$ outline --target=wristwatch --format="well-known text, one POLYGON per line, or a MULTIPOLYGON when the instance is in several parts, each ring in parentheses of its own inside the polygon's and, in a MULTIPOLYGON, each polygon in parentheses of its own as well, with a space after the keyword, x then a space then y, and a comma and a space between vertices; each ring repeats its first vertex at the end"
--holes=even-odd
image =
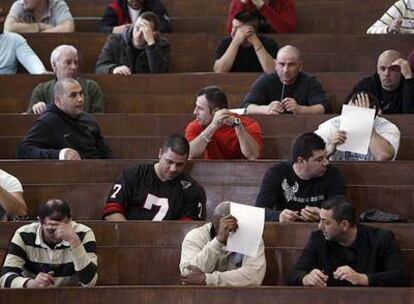
POLYGON ((233 122, 232 126, 233 128, 240 125, 241 123, 241 122, 240 118, 236 117, 233 122))

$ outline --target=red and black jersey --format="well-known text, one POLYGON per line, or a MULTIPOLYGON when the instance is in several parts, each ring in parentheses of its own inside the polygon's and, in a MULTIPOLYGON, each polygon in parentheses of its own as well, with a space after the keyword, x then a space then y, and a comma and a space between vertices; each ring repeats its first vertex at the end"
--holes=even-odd
POLYGON ((182 174, 177 177, 173 180, 162 182, 157 175, 154 168, 154 164, 145 164, 124 170, 119 178, 114 184, 109 195, 104 211, 104 217, 114 213, 120 213, 130 220, 155 220, 153 221, 186 219, 201 220, 205 218, 204 212, 206 199, 204 189, 194 180, 189 176, 182 174))

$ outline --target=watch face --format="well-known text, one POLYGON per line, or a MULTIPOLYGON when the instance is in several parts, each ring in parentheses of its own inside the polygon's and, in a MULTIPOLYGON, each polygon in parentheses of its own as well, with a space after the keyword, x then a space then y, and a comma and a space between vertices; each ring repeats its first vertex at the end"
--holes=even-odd
POLYGON ((234 123, 235 125, 239 125, 241 122, 240 118, 235 118, 234 123))

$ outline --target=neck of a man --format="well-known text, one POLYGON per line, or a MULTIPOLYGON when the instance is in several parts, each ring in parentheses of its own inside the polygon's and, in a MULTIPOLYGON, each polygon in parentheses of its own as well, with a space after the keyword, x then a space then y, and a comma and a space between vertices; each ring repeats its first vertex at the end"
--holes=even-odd
POLYGON ((358 229, 356 224, 355 226, 351 227, 345 232, 344 233, 343 239, 339 241, 339 245, 340 243, 342 246, 349 247, 353 244, 356 238, 357 234, 357 231, 358 229))
POLYGON ((297 163, 293 163, 293 169, 296 175, 303 180, 308 180, 312 179, 312 177, 308 176, 301 166, 297 163))
POLYGON ((163 182, 164 182, 168 179, 163 178, 161 174, 159 166, 160 166, 159 163, 160 162, 158 162, 154 164, 154 170, 158 178, 163 182))
POLYGON ((38 4, 38 6, 33 9, 32 12, 35 17, 37 21, 40 21, 44 13, 47 9, 48 1, 46 0, 42 2, 38 4))

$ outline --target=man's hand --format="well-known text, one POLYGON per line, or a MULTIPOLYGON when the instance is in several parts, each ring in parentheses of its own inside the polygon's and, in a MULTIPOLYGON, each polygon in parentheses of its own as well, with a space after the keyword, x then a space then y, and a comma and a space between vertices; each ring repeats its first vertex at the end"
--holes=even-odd
POLYGON ((64 148, 66 149, 64 153, 63 160, 81 160, 81 158, 79 154, 76 150, 69 148, 64 148))
POLYGON ((186 267, 190 272, 189 274, 181 276, 181 281, 183 285, 206 285, 206 276, 204 272, 200 269, 194 265, 190 265, 186 267))
POLYGON ((141 22, 141 26, 140 31, 142 31, 142 33, 147 44, 148 45, 153 45, 155 42, 155 37, 154 39, 155 34, 150 25, 149 21, 142 19, 141 22))
POLYGON ((368 108, 370 108, 369 100, 369 96, 367 94, 363 93, 358 93, 356 96, 356 97, 351 104, 351 105, 359 107, 368 108))
POLYGON ((334 278, 338 280, 345 280, 353 284, 354 285, 364 286, 368 286, 369 283, 368 278, 365 274, 362 274, 357 272, 350 267, 348 266, 342 266, 337 268, 335 272, 333 274, 334 278))
POLYGON ((248 38, 255 34, 254 28, 251 26, 245 25, 240 27, 236 30, 236 31, 235 35, 233 39, 239 46, 246 40, 250 42, 248 38))
POLYGON ((54 279, 49 273, 39 272, 35 279, 31 279, 27 281, 26 286, 28 288, 34 288, 49 287, 54 285, 54 279))
POLYGON ((39 32, 43 32, 44 31, 50 29, 54 27, 52 24, 42 23, 37 23, 39 27, 39 32))
POLYGON ((282 103, 279 101, 272 101, 267 107, 267 113, 273 115, 277 115, 283 113, 285 110, 282 103))
POLYGON ((301 211, 300 218, 304 221, 315 222, 320 220, 320 215, 319 217, 320 210, 321 209, 317 207, 305 206, 305 208, 301 209, 301 211))
POLYGON ((326 287, 327 285, 326 283, 328 279, 328 276, 324 274, 321 270, 317 269, 313 269, 311 272, 304 276, 302 280, 302 284, 305 286, 318 287, 326 287))
POLYGON ((388 29, 387 29, 389 33, 399 33, 402 24, 402 20, 403 19, 399 18, 394 20, 388 25, 388 29))
POLYGON ((227 125, 232 125, 232 123, 234 119, 230 121, 229 117, 230 118, 232 116, 228 109, 222 108, 224 109, 217 110, 214 114, 212 122, 213 126, 217 129, 226 124, 227 125))
POLYGON ((116 74, 122 75, 129 76, 131 75, 131 71, 128 66, 123 65, 118 67, 117 67, 113 69, 112 73, 115 75, 116 74))
POLYGON ((68 242, 71 246, 71 247, 76 248, 81 242, 78 236, 74 231, 70 220, 68 223, 61 221, 47 220, 45 223, 45 228, 48 229, 52 229, 56 232, 54 232, 55 236, 56 239, 61 240, 68 242))
POLYGON ((401 73, 405 79, 410 79, 413 77, 412 72, 410 65, 407 60, 403 59, 404 58, 399 58, 392 63, 392 65, 398 66, 400 67, 401 73))
POLYGON ((126 29, 132 25, 129 23, 127 24, 116 26, 114 26, 112 30, 112 33, 121 33, 126 29))
POLYGON ((297 211, 293 211, 288 209, 285 209, 280 213, 279 218, 279 222, 290 222, 297 221, 300 217, 298 212, 297 211))
POLYGON ((37 115, 43 114, 46 110, 47 107, 45 102, 41 101, 36 103, 32 106, 32 110, 34 114, 39 114, 37 115))
POLYGON ((335 132, 331 140, 331 142, 334 146, 335 144, 335 148, 336 150, 336 146, 341 144, 345 143, 346 139, 347 139, 346 134, 346 132, 341 130, 339 130, 335 132))
POLYGON ((301 106, 297 104, 296 100, 292 98, 288 97, 287 97, 283 99, 282 102, 283 107, 286 111, 291 112, 294 114, 300 114, 300 112, 301 106))
POLYGON ((229 215, 222 217, 220 220, 219 227, 216 238, 221 243, 225 245, 227 244, 228 236, 229 238, 230 233, 237 231, 238 227, 237 220, 234 216, 230 215, 229 215))

